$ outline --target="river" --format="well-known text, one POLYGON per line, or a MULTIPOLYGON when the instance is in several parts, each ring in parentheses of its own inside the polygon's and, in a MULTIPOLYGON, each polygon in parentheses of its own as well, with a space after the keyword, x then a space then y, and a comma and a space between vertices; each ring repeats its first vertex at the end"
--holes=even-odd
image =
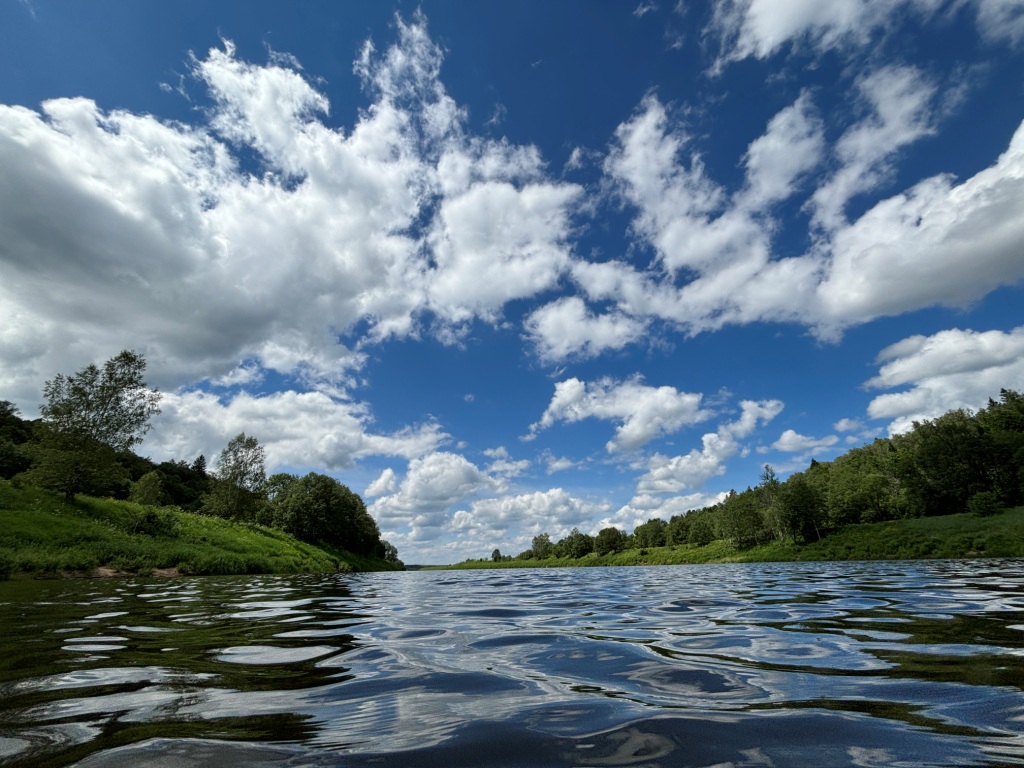
POLYGON ((320 576, 0 582, 0 765, 101 767, 438 766, 925 766, 1024 765, 1024 561, 938 561, 884 563, 778 564, 394 573, 320 576))

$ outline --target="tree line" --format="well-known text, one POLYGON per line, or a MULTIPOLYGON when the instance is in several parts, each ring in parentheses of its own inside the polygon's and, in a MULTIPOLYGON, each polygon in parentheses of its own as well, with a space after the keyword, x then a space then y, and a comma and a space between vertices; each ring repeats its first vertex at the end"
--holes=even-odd
POLYGON ((628 533, 610 526, 591 536, 576 529, 555 543, 546 532, 533 538, 531 547, 513 558, 494 549, 491 561, 583 557, 591 553, 606 554, 627 549, 680 545, 703 546, 717 540, 726 540, 741 550, 776 541, 800 544, 817 541, 849 524, 968 512, 985 517, 1024 503, 1024 395, 1004 388, 998 401, 992 399, 978 412, 957 408, 933 420, 915 421, 909 431, 853 449, 829 462, 812 460, 808 468, 781 481, 770 464, 765 466, 756 485, 739 492, 733 490, 719 503, 664 520, 654 517, 628 533))
MULTIPOLYGON (((159 413, 160 392, 146 385, 144 356, 126 349, 100 367, 93 364, 72 375, 59 374, 44 385, 40 420, 23 420, 12 402, 0 400, 0 478, 63 493, 70 501, 77 493, 124 499, 154 508, 169 506, 244 523, 265 525, 288 533, 303 541, 399 563, 396 547, 380 538, 380 531, 360 496, 332 477, 312 472, 304 476, 282 473, 266 476, 265 451, 256 438, 241 432, 222 450, 213 468, 208 470, 206 456, 156 463, 133 452, 151 427, 151 418, 159 413)), ((149 515, 151 532, 159 532, 159 515, 149 515)))

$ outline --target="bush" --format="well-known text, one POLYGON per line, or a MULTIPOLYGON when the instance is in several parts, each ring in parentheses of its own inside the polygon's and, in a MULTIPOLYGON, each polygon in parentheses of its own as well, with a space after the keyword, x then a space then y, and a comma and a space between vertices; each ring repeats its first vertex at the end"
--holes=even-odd
POLYGON ((986 517, 995 515, 1002 511, 1002 506, 999 502, 997 494, 991 491, 981 491, 972 495, 968 501, 967 506, 967 510, 969 513, 977 516, 986 517))

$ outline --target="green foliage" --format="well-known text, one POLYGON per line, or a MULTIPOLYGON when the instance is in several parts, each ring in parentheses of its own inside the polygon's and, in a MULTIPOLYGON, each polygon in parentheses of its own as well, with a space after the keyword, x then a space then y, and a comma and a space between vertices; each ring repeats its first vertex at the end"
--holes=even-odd
POLYGON ((70 377, 59 374, 53 379, 45 383, 43 393, 46 401, 41 410, 44 419, 56 432, 82 437, 108 446, 115 451, 127 451, 139 443, 150 427, 149 419, 159 412, 160 393, 154 389, 147 389, 144 375, 146 363, 142 355, 129 350, 125 350, 104 363, 102 370, 92 363, 70 377))
POLYGON ((998 494, 992 491, 981 491, 976 493, 968 500, 967 507, 968 512, 977 516, 986 517, 998 514, 1002 509, 1002 505, 999 503, 998 494))
POLYGON ((24 446, 24 450, 32 460, 32 467, 17 476, 21 482, 62 493, 69 499, 79 493, 98 495, 111 495, 121 492, 127 487, 130 478, 118 460, 113 449, 89 436, 75 432, 60 432, 43 423, 37 425, 35 439, 24 446))
POLYGON ((125 572, 151 573, 154 568, 176 568, 183 573, 201 574, 330 572, 354 570, 382 570, 402 567, 397 561, 388 562, 371 555, 353 555, 303 543, 282 532, 260 526, 235 524, 224 520, 184 512, 173 507, 154 508, 128 502, 79 496, 72 501, 38 488, 16 486, 9 481, 0 481, 0 573, 41 576, 90 572, 103 565, 125 572))
POLYGON ((561 556, 576 559, 581 558, 594 551, 594 538, 586 534, 580 532, 577 528, 573 528, 571 532, 564 539, 560 541, 557 547, 561 556))
POLYGON ((360 497, 335 479, 322 474, 310 473, 301 478, 287 475, 274 475, 267 484, 268 503, 266 517, 271 525, 293 535, 299 540, 315 543, 323 543, 357 553, 370 554, 383 554, 379 530, 360 497))
POLYGON ((595 539, 593 548, 596 553, 600 555, 606 555, 615 552, 620 551, 625 548, 625 534, 619 529, 615 527, 607 527, 599 531, 595 539))
POLYGON ((131 484, 128 500, 142 505, 158 506, 164 503, 163 483, 163 476, 159 471, 154 470, 147 473, 131 484))
POLYGON ((634 545, 637 547, 659 547, 665 545, 666 541, 666 533, 667 523, 663 520, 659 518, 653 518, 633 529, 634 545))
POLYGON ((202 510, 205 514, 232 520, 255 521, 260 514, 264 500, 265 466, 265 450, 255 437, 246 436, 244 431, 232 439, 220 454, 216 474, 210 485, 210 493, 204 498, 202 510))
POLYGON ((554 555, 553 546, 549 534, 546 532, 533 537, 531 547, 532 557, 539 560, 546 559, 554 555))

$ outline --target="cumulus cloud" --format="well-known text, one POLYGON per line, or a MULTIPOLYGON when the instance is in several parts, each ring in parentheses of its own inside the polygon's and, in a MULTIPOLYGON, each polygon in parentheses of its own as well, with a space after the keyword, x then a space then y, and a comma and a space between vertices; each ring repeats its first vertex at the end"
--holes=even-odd
POLYGON ((777 400, 755 401, 741 401, 741 415, 737 420, 723 424, 714 432, 705 434, 702 438, 702 447, 686 454, 672 457, 656 454, 649 459, 647 472, 640 479, 637 486, 637 495, 677 493, 687 489, 700 489, 708 479, 724 473, 726 461, 740 451, 742 440, 751 435, 758 426, 768 423, 783 410, 783 403, 777 400))
MULTIPOLYGON (((691 334, 718 329, 726 325, 769 321, 801 323, 823 339, 838 339, 844 328, 934 305, 964 306, 998 287, 1024 280, 1024 262, 1018 256, 1024 237, 1024 219, 1014 213, 1024 205, 1024 122, 993 165, 960 182, 946 174, 925 179, 903 192, 877 202, 850 223, 844 216, 850 198, 877 190, 888 179, 898 150, 934 132, 936 88, 917 69, 887 66, 857 80, 866 113, 846 129, 832 151, 834 169, 811 194, 807 204, 813 216, 812 247, 804 255, 779 258, 773 254, 771 204, 794 193, 822 152, 820 126, 807 92, 773 119, 763 135, 750 144, 745 160, 747 177, 743 188, 731 198, 709 177, 684 130, 674 125, 655 96, 646 97, 637 114, 620 126, 604 169, 622 200, 634 209, 633 233, 656 257, 649 269, 623 260, 573 263, 569 275, 591 302, 605 302, 634 323, 662 320, 691 334), (773 147, 790 147, 791 162, 778 161, 773 147)), ((559 360, 575 350, 569 342, 545 346, 545 355, 559 360)))
POLYGON ((837 49, 855 51, 869 42, 879 32, 893 27, 908 10, 924 20, 943 12, 955 12, 961 5, 972 8, 979 33, 990 41, 1018 43, 1024 38, 1024 13, 1018 0, 968 0, 964 2, 945 0, 902 0, 880 3, 869 0, 834 0, 827 2, 812 0, 726 0, 717 5, 707 33, 718 39, 722 50, 715 65, 718 70, 730 63, 750 57, 765 59, 787 46, 802 47, 816 53, 837 49))
POLYGON ((840 440, 834 435, 817 438, 803 435, 792 429, 786 429, 770 447, 776 450, 789 453, 807 453, 832 447, 840 440))
POLYGON ((933 132, 932 101, 937 89, 916 68, 905 66, 889 66, 874 71, 858 79, 856 86, 869 114, 845 132, 834 147, 840 166, 835 174, 815 191, 811 201, 817 225, 832 229, 844 223, 843 212, 848 201, 857 194, 872 190, 890 173, 889 161, 904 147, 933 132))
POLYGON ((889 430, 891 434, 908 431, 914 422, 935 418, 950 410, 960 408, 977 409, 985 406, 989 398, 998 399, 1000 389, 1024 390, 1024 325, 1007 332, 995 330, 983 332, 955 329, 943 331, 930 336, 914 335, 887 347, 878 355, 879 373, 867 382, 866 386, 877 389, 909 388, 876 396, 868 405, 868 416, 877 419, 891 419, 889 430))
POLYGON ((375 434, 370 427, 372 419, 367 405, 333 397, 323 392, 304 392, 286 391, 260 396, 242 392, 225 399, 199 390, 180 393, 165 393, 161 402, 162 412, 153 419, 153 427, 141 449, 156 460, 182 459, 202 454, 212 460, 240 431, 257 438, 266 449, 267 468, 291 467, 333 471, 351 468, 357 460, 370 456, 396 456, 411 459, 433 451, 449 437, 433 422, 387 434, 375 434))
POLYGON ((620 349, 642 337, 647 325, 645 321, 616 311, 606 314, 596 315, 588 309, 584 301, 576 296, 567 296, 545 305, 533 311, 525 321, 525 329, 542 359, 556 361, 571 358, 586 358, 595 357, 607 351, 620 349))
POLYGON ((638 449, 655 438, 674 433, 685 426, 698 423, 710 417, 711 413, 701 408, 702 395, 698 393, 685 393, 668 386, 654 387, 644 384, 641 375, 636 375, 630 379, 622 381, 606 378, 590 383, 573 378, 557 383, 552 400, 538 422, 531 425, 530 437, 559 422, 574 423, 591 417, 618 422, 614 438, 605 445, 609 453, 638 449))
POLYGON ((483 490, 496 487, 495 481, 463 456, 448 452, 436 451, 410 461, 407 473, 395 492, 377 498, 369 507, 369 512, 384 526, 409 526, 413 538, 435 534, 446 525, 453 507, 468 497, 483 490))
POLYGON ((192 61, 192 77, 204 85, 212 101, 204 123, 188 126, 119 110, 105 112, 86 97, 45 101, 40 111, 0 105, 0 300, 4 365, 0 383, 8 393, 28 392, 54 373, 107 357, 126 346, 145 351, 155 381, 165 388, 228 374, 244 359, 287 373, 336 382, 362 360, 337 339, 362 321, 368 325, 367 340, 413 334, 425 312, 448 324, 498 317, 504 304, 552 287, 570 263, 570 220, 581 189, 549 178, 536 148, 468 136, 463 113, 439 81, 443 52, 430 38, 423 17, 396 20, 397 43, 380 52, 368 43, 354 66, 372 102, 349 129, 328 125, 330 103, 290 57, 276 55, 263 66, 240 60, 230 42, 192 61))

